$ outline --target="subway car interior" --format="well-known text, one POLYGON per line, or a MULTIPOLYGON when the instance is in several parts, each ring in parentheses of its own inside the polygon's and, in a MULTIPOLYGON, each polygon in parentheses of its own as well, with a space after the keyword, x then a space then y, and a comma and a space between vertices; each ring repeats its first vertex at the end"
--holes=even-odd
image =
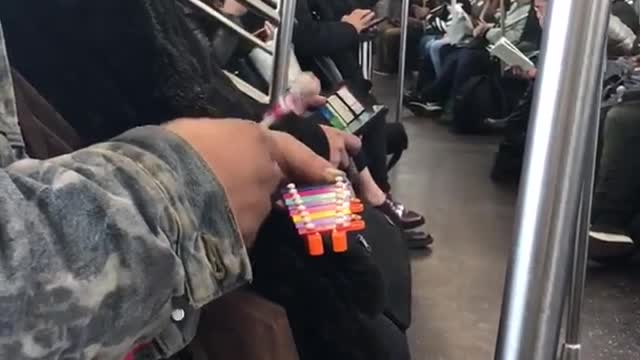
POLYGON ((635 241, 640 242, 640 0, 141 0, 77 1, 1 0, 0 17, 23 132, 30 157, 45 159, 108 139, 137 126, 159 124, 180 117, 224 117, 254 120, 266 129, 288 132, 316 153, 341 166, 358 199, 341 209, 347 185, 341 175, 330 195, 336 202, 330 215, 313 209, 319 189, 290 183, 258 233, 255 247, 248 252, 254 277, 251 284, 198 305, 196 327, 185 326, 185 310, 194 304, 176 305, 168 321, 180 329, 180 344, 160 333, 132 341, 123 359, 233 360, 640 360, 640 268, 635 241), (23 117, 45 125, 22 125, 23 117))

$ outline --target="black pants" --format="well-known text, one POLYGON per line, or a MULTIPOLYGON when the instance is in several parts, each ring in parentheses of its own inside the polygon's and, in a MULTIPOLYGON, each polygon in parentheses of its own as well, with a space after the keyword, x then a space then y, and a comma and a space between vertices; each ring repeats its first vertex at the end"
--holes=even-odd
POLYGON ((624 229, 628 227, 633 217, 640 209, 640 158, 638 154, 640 150, 640 102, 633 102, 617 105, 612 108, 605 117, 602 129, 602 145, 595 187, 592 212, 592 225, 604 228, 624 229))
MULTIPOLYGON (((424 96, 429 90, 429 89, 437 77, 436 76, 435 68, 432 57, 426 54, 422 59, 422 64, 420 67, 418 77, 416 84, 416 91, 424 96)), ((444 45, 440 50, 439 55, 441 59, 447 59, 451 53, 455 52, 457 47, 450 45, 444 45)))
POLYGON ((429 87, 425 88, 424 97, 426 101, 433 102, 443 102, 455 96, 465 83, 473 77, 478 75, 487 74, 491 68, 491 61, 488 53, 485 48, 465 47, 457 47, 445 46, 440 52, 447 51, 446 57, 444 60, 442 72, 429 87))

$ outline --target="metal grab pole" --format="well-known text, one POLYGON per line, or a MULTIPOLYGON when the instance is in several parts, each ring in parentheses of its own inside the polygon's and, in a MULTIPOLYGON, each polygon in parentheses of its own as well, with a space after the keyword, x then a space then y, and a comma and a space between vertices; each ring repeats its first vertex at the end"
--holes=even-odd
MULTIPOLYGON (((565 341, 562 348, 562 360, 579 360, 581 347, 581 316, 583 305, 588 259, 588 247, 593 191, 595 180, 596 163, 600 125, 600 120, 602 93, 602 86, 598 86, 595 94, 597 101, 593 103, 592 113, 589 118, 590 124, 587 148, 585 155, 585 165, 583 171, 583 179, 579 215, 576 225, 573 259, 571 266, 571 276, 567 306, 567 319, 565 341)), ((606 45, 601 56, 601 63, 602 69, 597 84, 602 84, 606 62, 606 45)))
POLYGON ((501 36, 504 36, 505 34, 506 11, 505 1, 506 0, 500 0, 500 22, 501 36))
MULTIPOLYGON (((500 0, 500 24, 501 36, 504 37, 505 35, 505 31, 506 11, 505 0, 500 0)), ((501 76, 505 76, 505 71, 506 65, 504 61, 500 59, 500 70, 501 76)))
POLYGON ((580 192, 589 132, 589 117, 592 112, 592 105, 597 101, 595 87, 600 87, 601 56, 605 43, 610 0, 552 0, 549 4, 545 24, 540 77, 537 81, 526 154, 525 171, 521 185, 515 231, 516 238, 507 274, 495 360, 548 360, 556 358, 562 319, 562 309, 566 292, 573 234, 578 213, 580 192))
POLYGON ((398 59, 399 63, 398 70, 397 99, 395 119, 396 123, 400 121, 403 108, 404 85, 405 81, 406 55, 407 40, 408 20, 410 0, 402 0, 401 25, 400 23, 401 31, 399 53, 398 59))
POLYGON ((192 4, 208 14, 221 23, 225 26, 229 28, 239 34, 243 38, 266 51, 267 53, 271 54, 274 52, 266 44, 255 36, 248 32, 240 26, 236 24, 224 15, 219 12, 215 9, 211 7, 203 2, 199 0, 187 0, 192 4))
POLYGON ((280 25, 277 30, 274 47, 274 57, 271 86, 269 96, 272 104, 278 100, 285 92, 288 87, 288 79, 289 65, 292 37, 293 29, 295 21, 296 0, 279 0, 278 13, 280 20, 280 25))

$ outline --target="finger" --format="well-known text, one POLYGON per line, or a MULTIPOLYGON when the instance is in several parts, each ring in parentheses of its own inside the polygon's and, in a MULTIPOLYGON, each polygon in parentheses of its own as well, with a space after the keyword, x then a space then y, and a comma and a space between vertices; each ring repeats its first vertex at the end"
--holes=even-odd
POLYGON ((374 18, 375 17, 375 13, 373 12, 369 12, 362 17, 362 21, 368 25, 374 18))
POLYGON ((362 145, 361 139, 356 136, 345 132, 344 135, 344 139, 345 147, 350 155, 355 155, 360 152, 362 145))
POLYGON ((344 173, 338 170, 328 161, 314 153, 306 146, 291 136, 287 134, 275 131, 270 131, 273 141, 275 158, 287 179, 291 181, 295 181, 311 183, 332 183, 336 176, 344 176, 344 173))
POLYGON ((307 105, 310 107, 319 107, 325 105, 327 101, 327 98, 323 96, 319 95, 316 95, 312 97, 307 101, 307 105))

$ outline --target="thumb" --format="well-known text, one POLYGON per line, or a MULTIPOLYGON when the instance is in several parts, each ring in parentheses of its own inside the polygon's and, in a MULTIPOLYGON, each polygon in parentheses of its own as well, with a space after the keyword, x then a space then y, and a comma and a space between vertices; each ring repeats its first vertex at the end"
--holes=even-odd
POLYGON ((329 162, 315 153, 305 145, 290 135, 288 134, 276 131, 270 131, 273 145, 274 148, 272 152, 279 167, 288 180, 306 183, 318 184, 333 183, 337 176, 346 176, 343 172, 337 169, 329 162))

